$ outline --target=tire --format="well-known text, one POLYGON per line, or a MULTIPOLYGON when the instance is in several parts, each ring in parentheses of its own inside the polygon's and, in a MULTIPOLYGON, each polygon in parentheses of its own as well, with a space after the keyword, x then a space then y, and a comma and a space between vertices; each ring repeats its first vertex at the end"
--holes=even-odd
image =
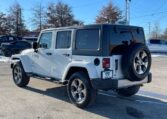
POLYGON ((14 65, 13 69, 12 74, 13 72, 13 79, 15 84, 19 87, 26 87, 28 84, 30 80, 30 77, 27 76, 25 72, 21 63, 22 62, 18 62, 14 65))
POLYGON ((131 81, 140 81, 142 80, 149 74, 151 66, 151 54, 149 50, 145 44, 137 43, 132 45, 131 45, 125 54, 123 54, 122 61, 122 70, 125 77, 127 79, 131 81))
POLYGON ((92 103, 93 103, 97 94, 97 90, 93 89, 89 80, 89 78, 86 73, 79 71, 81 72, 77 72, 72 75, 69 80, 67 87, 68 95, 72 103, 76 106, 80 108, 84 108, 91 104, 92 103))
POLYGON ((117 92, 117 94, 125 97, 129 97, 136 94, 139 90, 140 88, 140 86, 130 86, 132 87, 118 89, 116 92, 117 92))

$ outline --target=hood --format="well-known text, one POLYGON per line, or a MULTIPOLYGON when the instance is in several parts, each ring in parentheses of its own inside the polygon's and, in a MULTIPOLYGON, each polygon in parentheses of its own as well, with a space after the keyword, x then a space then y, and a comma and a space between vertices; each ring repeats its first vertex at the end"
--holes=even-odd
POLYGON ((21 53, 21 55, 24 55, 29 54, 35 51, 33 50, 35 49, 25 49, 27 50, 23 50, 21 53))

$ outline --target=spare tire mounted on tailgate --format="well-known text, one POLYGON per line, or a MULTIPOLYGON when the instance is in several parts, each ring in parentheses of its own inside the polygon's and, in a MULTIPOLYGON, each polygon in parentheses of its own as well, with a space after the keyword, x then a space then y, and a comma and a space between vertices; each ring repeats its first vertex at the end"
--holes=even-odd
POLYGON ((139 81, 144 79, 148 74, 150 70, 151 64, 151 56, 150 52, 146 46, 146 45, 139 43, 131 45, 128 49, 124 54, 122 58, 122 70, 125 77, 126 78, 130 80, 131 81, 139 81))

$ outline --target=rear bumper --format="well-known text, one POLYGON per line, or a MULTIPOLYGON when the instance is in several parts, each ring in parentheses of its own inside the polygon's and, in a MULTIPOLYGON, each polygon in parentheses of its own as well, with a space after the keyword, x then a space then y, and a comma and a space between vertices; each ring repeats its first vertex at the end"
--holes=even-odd
POLYGON ((150 72, 149 75, 144 79, 140 81, 130 81, 126 79, 121 79, 117 80, 113 79, 104 80, 100 79, 92 79, 91 82, 93 88, 96 89, 105 90, 116 89, 128 87, 136 85, 141 85, 145 83, 150 83, 152 80, 152 75, 150 72))

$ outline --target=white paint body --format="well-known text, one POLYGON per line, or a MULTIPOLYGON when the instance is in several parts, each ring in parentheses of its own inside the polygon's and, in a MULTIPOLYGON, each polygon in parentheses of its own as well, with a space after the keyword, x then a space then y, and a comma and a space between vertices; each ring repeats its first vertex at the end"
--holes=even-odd
MULTIPOLYGON (((101 72, 105 70, 103 68, 102 65, 102 59, 105 57, 87 56, 80 56, 74 55, 70 57, 69 58, 61 54, 64 52, 57 50, 59 51, 53 50, 52 53, 53 51, 53 55, 49 57, 50 56, 45 55, 45 53, 49 50, 45 50, 39 49, 38 53, 34 52, 34 50, 32 49, 27 49, 29 50, 25 50, 19 55, 13 55, 13 57, 16 57, 20 59, 23 65, 25 72, 30 73, 34 73, 48 77, 52 77, 58 79, 62 79, 61 83, 62 82, 65 81, 65 78, 67 74, 71 67, 79 67, 87 69, 90 79, 101 78, 101 72), (94 59, 97 58, 101 61, 99 62, 101 62, 99 66, 95 66, 94 63, 94 59)), ((108 57, 106 58, 110 58, 110 65, 111 65, 109 69, 112 71, 113 71, 113 79, 120 79, 124 78, 121 69, 121 65, 120 60, 121 62, 121 56, 119 55, 114 55, 116 56, 108 57), (115 70, 116 67, 115 60, 118 60, 118 70, 115 70)), ((65 51, 68 52, 70 51, 65 51)))
MULTIPOLYGON (((104 69, 102 65, 102 62, 103 58, 110 58, 110 66, 109 70, 113 71, 112 78, 114 80, 116 80, 123 79, 125 80, 120 80, 119 84, 121 88, 121 85, 126 86, 130 85, 129 86, 146 83, 148 81, 147 80, 132 82, 124 78, 124 76, 122 72, 121 63, 121 55, 114 55, 110 57, 94 56, 88 56, 72 55, 72 47, 68 48, 69 49, 57 49, 55 48, 56 42, 56 36, 57 32, 56 30, 52 30, 52 42, 51 47, 50 49, 38 48, 38 52, 34 52, 34 49, 29 49, 24 51, 17 55, 13 55, 12 58, 15 58, 11 61, 14 62, 20 60, 26 73, 32 73, 47 77, 56 78, 54 79, 59 79, 60 82, 64 82, 66 81, 66 77, 71 67, 75 67, 84 68, 87 70, 90 80, 95 79, 100 79, 102 78, 101 74, 104 69), (95 66, 94 61, 96 57, 100 60, 100 64, 97 66, 95 66), (117 59, 118 63, 117 68, 115 62, 117 59), (51 53, 53 55, 47 55, 47 53, 51 53), (65 56, 65 54, 69 54, 69 57, 65 56)), ((73 31, 71 28, 72 34, 72 38, 70 39, 73 39, 73 31)), ((73 41, 71 41, 71 46, 72 46, 73 41)), ((44 32, 46 31, 42 31, 42 33, 44 32)))

